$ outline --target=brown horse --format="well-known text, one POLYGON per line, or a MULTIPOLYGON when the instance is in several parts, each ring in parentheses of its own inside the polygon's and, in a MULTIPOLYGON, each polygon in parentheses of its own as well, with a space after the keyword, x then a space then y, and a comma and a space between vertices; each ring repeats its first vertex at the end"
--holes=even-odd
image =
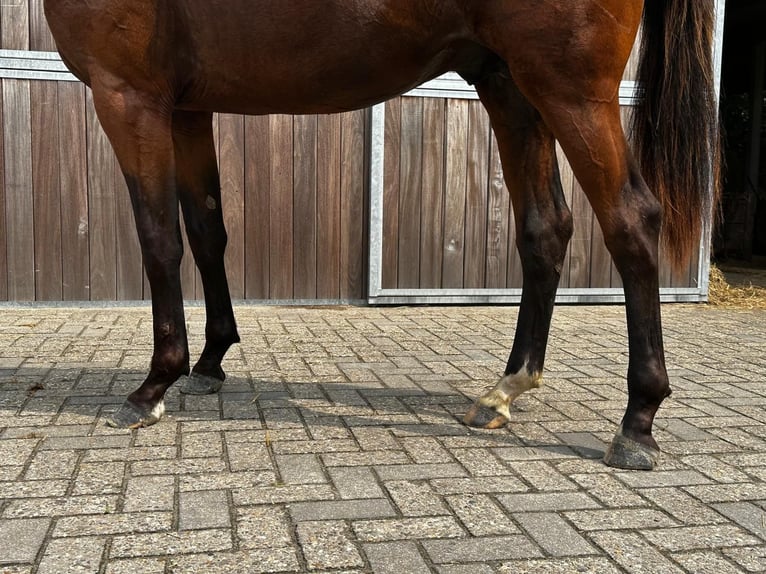
POLYGON ((116 427, 150 426, 162 416, 165 390, 190 369, 179 272, 182 246, 179 223, 179 202, 194 257, 203 281, 207 312, 206 345, 183 390, 190 393, 216 393, 225 378, 220 362, 231 345, 239 341, 224 268, 225 233, 211 120, 213 111, 248 114, 340 112, 368 106, 404 92, 447 71, 456 71, 476 86, 496 134, 519 233, 516 239, 524 270, 524 287, 515 340, 503 378, 464 417, 468 425, 495 429, 510 422, 509 404, 521 393, 540 384, 555 294, 573 222, 559 182, 554 141, 558 139, 593 207, 625 287, 629 339, 628 406, 620 429, 605 459, 608 464, 629 468, 653 468, 659 450, 651 431, 656 410, 670 391, 664 360, 658 291, 658 242, 662 228, 670 250, 680 259, 699 242, 700 221, 709 207, 715 168, 716 114, 711 65, 714 0, 647 0, 556 0, 182 0, 45 0, 45 12, 62 57, 74 74, 91 87, 98 116, 114 148, 128 184, 152 297, 154 352, 148 377, 109 421, 116 427), (618 88, 643 14, 645 36, 641 70, 644 98, 636 118, 637 153, 646 179, 628 150, 620 119, 618 88))

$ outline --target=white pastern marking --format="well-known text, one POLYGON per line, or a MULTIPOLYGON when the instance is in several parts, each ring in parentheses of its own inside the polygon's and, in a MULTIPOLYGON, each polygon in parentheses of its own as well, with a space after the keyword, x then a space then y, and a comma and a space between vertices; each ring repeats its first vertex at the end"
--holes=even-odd
POLYGON ((479 403, 492 409, 509 419, 511 418, 509 406, 518 396, 531 389, 540 387, 542 383, 542 377, 540 373, 530 374, 527 371, 525 366, 517 373, 503 376, 493 389, 488 392, 479 399, 479 403))
POLYGON ((165 407, 164 400, 161 400, 152 410, 150 413, 150 418, 156 418, 157 420, 161 419, 165 412, 165 407))

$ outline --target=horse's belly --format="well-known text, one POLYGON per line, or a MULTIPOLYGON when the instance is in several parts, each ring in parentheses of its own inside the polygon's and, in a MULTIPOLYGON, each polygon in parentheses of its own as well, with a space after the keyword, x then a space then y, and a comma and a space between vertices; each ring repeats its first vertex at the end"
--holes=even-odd
POLYGON ((216 25, 193 30, 185 43, 192 53, 182 71, 188 74, 180 106, 213 108, 242 113, 320 113, 349 110, 385 100, 453 67, 466 40, 462 19, 451 13, 425 14, 419 2, 399 3, 364 2, 360 0, 304 1, 277 4, 269 0, 248 4, 252 8, 240 18, 216 19, 216 25), (251 6, 270 6, 269 20, 251 6))

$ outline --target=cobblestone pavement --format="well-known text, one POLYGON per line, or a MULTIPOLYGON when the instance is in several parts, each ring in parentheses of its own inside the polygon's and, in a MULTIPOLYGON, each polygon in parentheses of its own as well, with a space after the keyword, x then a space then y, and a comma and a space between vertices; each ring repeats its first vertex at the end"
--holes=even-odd
MULTIPOLYGON (((168 414, 157 426, 133 432, 109 429, 103 420, 141 380, 151 352, 149 308, 0 308, 0 573, 171 573, 345 572, 462 574, 580 572, 725 573, 766 571, 766 312, 724 311, 698 306, 664 306, 668 360, 675 393, 660 410, 655 432, 664 452, 659 471, 617 472, 599 461, 625 407, 626 337, 622 307, 559 307, 555 314, 544 387, 519 399, 511 427, 500 431, 468 431, 456 419, 504 367, 518 309, 483 307, 456 308, 238 307, 237 311, 243 343, 233 348, 225 364, 229 378, 218 396, 186 397, 171 389, 168 414)), ((204 310, 196 306, 187 314, 193 353, 202 349, 204 310)))

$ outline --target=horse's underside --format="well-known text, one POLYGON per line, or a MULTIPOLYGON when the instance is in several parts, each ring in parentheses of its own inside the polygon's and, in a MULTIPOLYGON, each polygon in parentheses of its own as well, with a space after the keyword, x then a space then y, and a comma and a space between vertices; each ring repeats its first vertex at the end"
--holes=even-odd
MULTIPOLYGON (((190 393, 217 392, 225 376, 220 364, 230 345, 239 341, 223 264, 226 241, 212 128, 212 113, 328 113, 360 108, 390 98, 447 71, 456 71, 475 85, 494 127, 519 233, 517 241, 524 272, 524 287, 515 340, 503 378, 464 416, 466 424, 488 428, 501 427, 511 421, 510 404, 521 393, 540 384, 555 294, 573 222, 558 177, 554 140, 559 141, 595 211, 625 287, 629 334, 628 407, 606 462, 628 468, 652 468, 659 450, 652 436, 652 421, 661 402, 670 392, 663 356, 658 290, 657 255, 663 205, 648 188, 628 150, 621 125, 618 95, 620 81, 644 10, 642 0, 324 0, 186 0, 177 3, 160 0, 45 0, 46 15, 63 58, 72 71, 92 88, 97 113, 114 148, 128 183, 152 297, 155 347, 148 377, 110 420, 114 426, 135 427, 153 424, 162 416, 164 392, 190 370, 179 273, 182 252, 178 205, 182 207, 189 241, 202 278, 207 310, 206 345, 183 390, 190 393)), ((661 16, 665 9, 685 8, 683 18, 700 20, 712 14, 712 0, 651 1, 646 8, 661 16)), ((676 151, 706 165, 709 146, 676 151)), ((682 33, 688 54, 710 49, 692 44, 693 33, 682 33)), ((710 133, 709 118, 703 118, 691 134, 710 133)), ((700 199, 686 200, 688 210, 700 218, 700 199)), ((691 235, 678 246, 681 252, 696 240, 691 235)), ((693 187, 695 174, 676 187, 693 187)), ((707 189, 691 189, 690 196, 702 197, 707 189)), ((658 20, 646 18, 648 32, 658 20)), ((699 97, 709 99, 709 84, 699 97)))

